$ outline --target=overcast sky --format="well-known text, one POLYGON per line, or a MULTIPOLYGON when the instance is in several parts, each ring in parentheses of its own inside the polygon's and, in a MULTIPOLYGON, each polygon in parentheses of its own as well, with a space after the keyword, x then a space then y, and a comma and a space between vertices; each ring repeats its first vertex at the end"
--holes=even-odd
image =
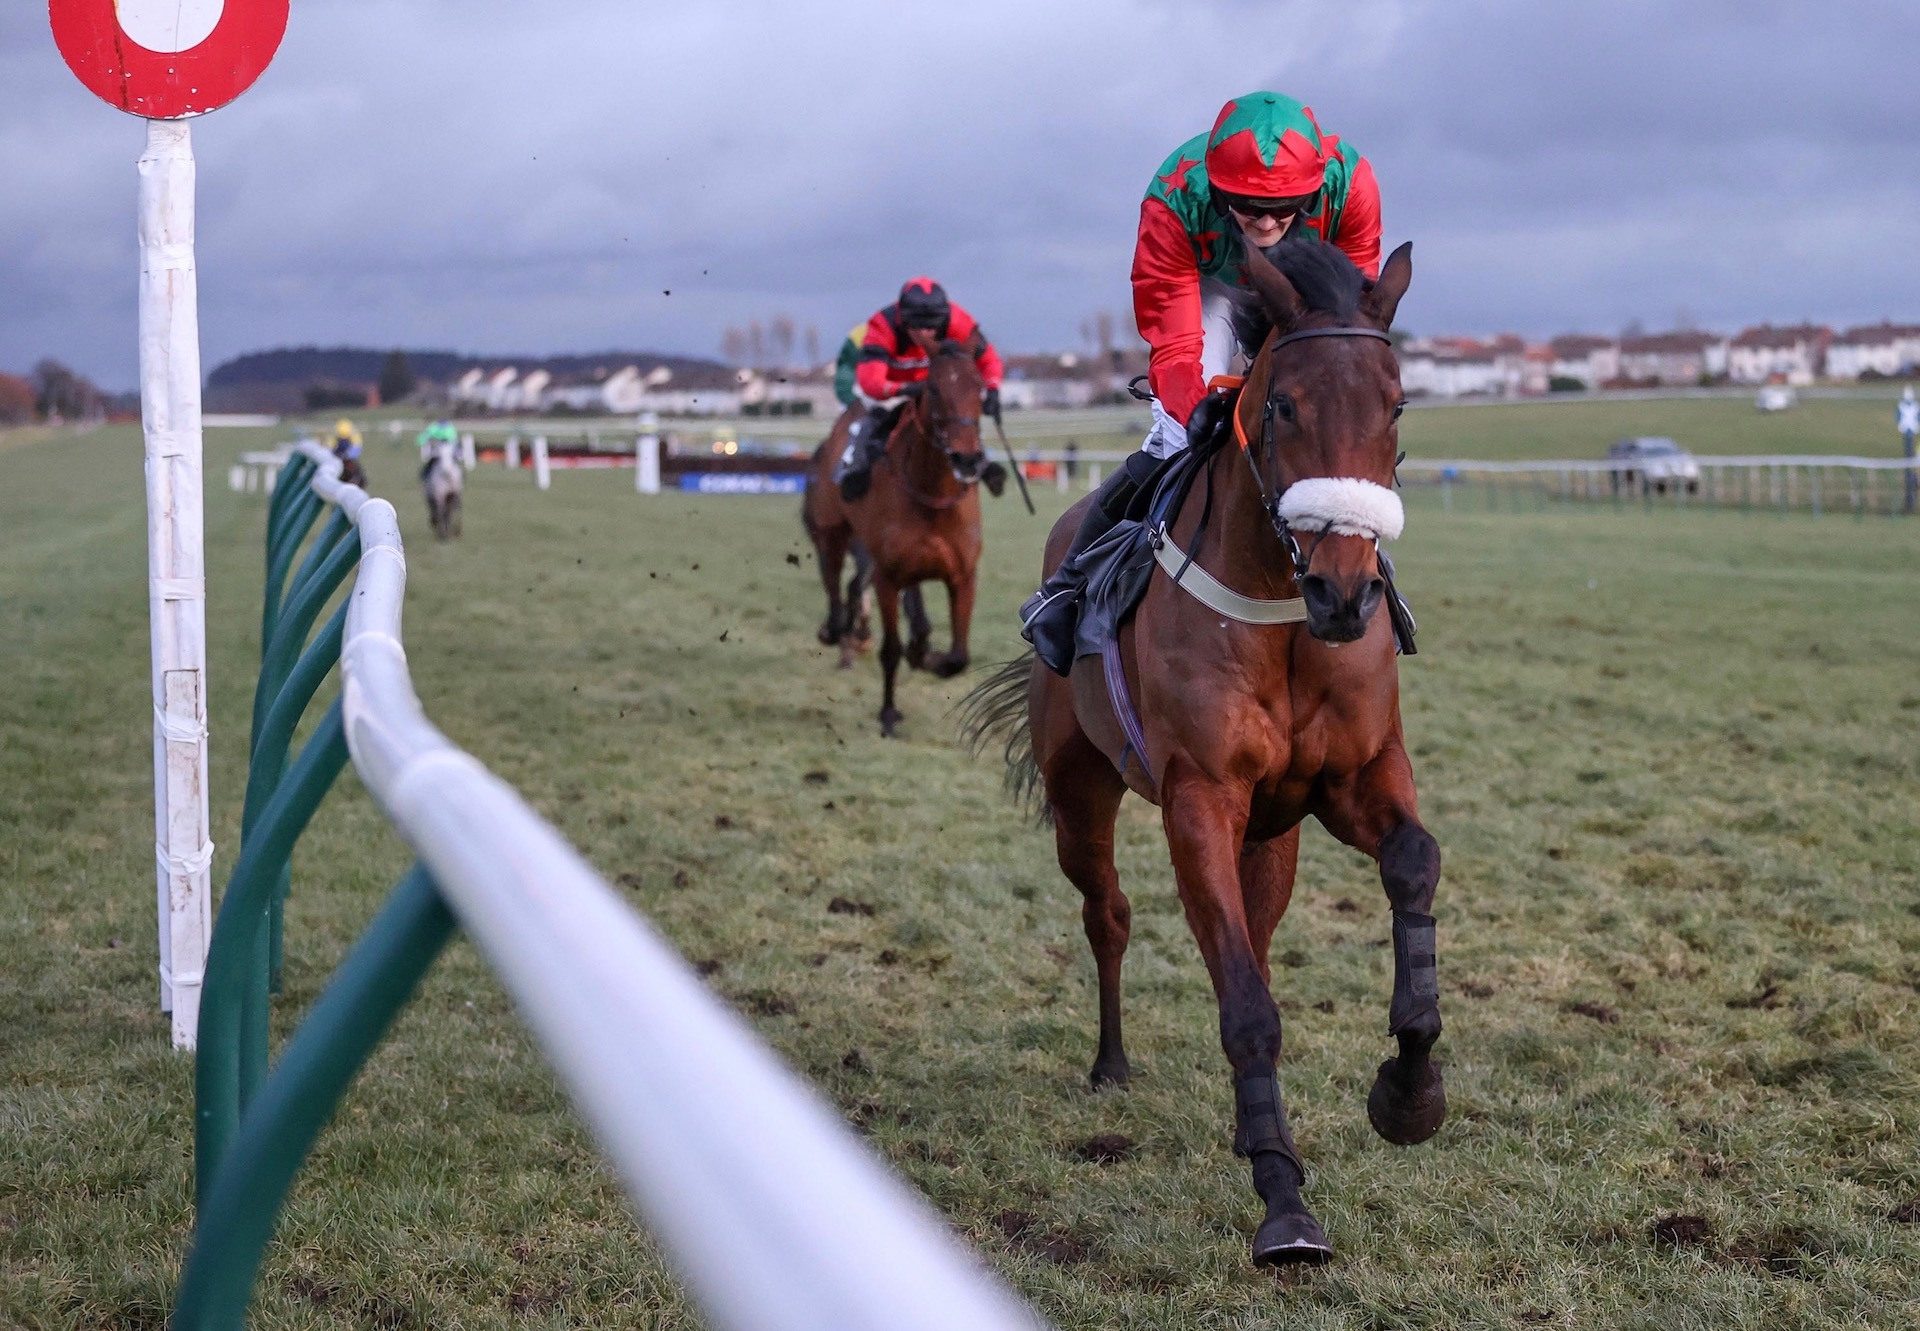
MULTIPOLYGON (((204 361, 290 343, 402 345, 491 353, 643 348, 715 354, 725 325, 785 313, 819 328, 827 349, 915 272, 932 272, 1010 350, 1073 347, 1090 312, 1130 309, 1127 275, 1139 198, 1153 168, 1235 94, 1265 86, 1297 96, 1372 160, 1382 184, 1387 242, 1416 241, 1416 277, 1400 321, 1416 331, 1616 332, 1628 321, 1734 327, 1755 319, 1920 319, 1920 4, 1912 0, 1703 0, 1566 4, 1527 0, 951 1, 945 4, 647 3, 631 0, 298 0, 280 57, 242 101, 195 123, 204 361)), ((135 382, 134 168, 144 127, 86 93, 58 59, 41 0, 9 0, 0 10, 0 368, 20 372, 50 354, 118 389, 135 382)))

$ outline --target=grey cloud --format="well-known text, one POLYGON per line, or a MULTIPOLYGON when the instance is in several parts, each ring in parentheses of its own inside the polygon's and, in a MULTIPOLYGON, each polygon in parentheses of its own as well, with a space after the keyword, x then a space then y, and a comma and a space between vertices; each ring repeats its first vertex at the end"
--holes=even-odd
MULTIPOLYGON (((1238 91, 1274 85, 1303 97, 1377 164, 1391 240, 1416 239, 1419 275, 1405 317, 1418 327, 1541 332, 1667 319, 1678 307, 1726 325, 1764 316, 1846 320, 1920 314, 1920 292, 1889 285, 1920 237, 1920 191, 1911 174, 1920 6, 1888 2, 1545 5, 1534 3, 979 3, 959 9, 847 5, 640 6, 613 0, 535 7, 498 0, 301 0, 281 58, 241 104, 196 123, 206 360, 295 340, 563 351, 620 345, 711 352, 725 324, 785 310, 831 339, 917 271, 934 271, 1011 347, 1070 346, 1089 311, 1128 307, 1127 268, 1140 193, 1161 157, 1238 91)), ((133 172, 140 127, 95 101, 60 66, 37 5, 0 17, 0 368, 58 354, 116 386, 133 381, 133 172)))

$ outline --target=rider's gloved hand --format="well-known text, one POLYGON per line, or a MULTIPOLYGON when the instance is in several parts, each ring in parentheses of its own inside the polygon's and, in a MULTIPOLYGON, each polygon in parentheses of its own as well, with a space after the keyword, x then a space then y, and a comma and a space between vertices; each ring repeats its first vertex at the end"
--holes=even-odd
POLYGON ((924 393, 927 381, 919 380, 902 385, 897 391, 897 396, 908 399, 916 399, 924 393))
POLYGON ((1188 420, 1186 429, 1189 446, 1206 446, 1219 430, 1228 428, 1236 396, 1227 392, 1217 390, 1208 392, 1195 407, 1188 420))
POLYGON ((1001 413, 1000 389, 996 388, 990 388, 985 391, 982 401, 982 413, 988 417, 998 419, 1001 413))

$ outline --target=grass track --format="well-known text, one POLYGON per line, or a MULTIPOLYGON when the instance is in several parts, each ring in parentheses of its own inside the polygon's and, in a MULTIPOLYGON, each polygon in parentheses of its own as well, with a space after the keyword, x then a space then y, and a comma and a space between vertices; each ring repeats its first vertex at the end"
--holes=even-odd
MULTIPOLYGON (((1597 510, 1444 514, 1416 495, 1398 563, 1423 625, 1422 655, 1402 672, 1410 737, 1428 818, 1447 856, 1440 903, 1446 1059, 1456 1117, 1433 1145, 1399 1153, 1372 1137, 1361 1100, 1381 1056, 1390 974, 1385 907, 1368 865, 1310 832, 1297 900, 1274 945, 1288 1044, 1283 1076, 1338 1264, 1277 1282, 1244 1264, 1255 1199, 1226 1148, 1231 1098, 1204 973, 1173 894, 1152 810, 1132 802, 1122 819, 1121 869, 1137 918, 1126 980, 1136 1087, 1120 1097, 1084 1093, 1095 1023, 1091 964, 1046 837, 1015 822, 992 767, 955 751, 945 710, 968 682, 907 681, 908 740, 879 741, 873 672, 837 675, 811 639, 818 594, 789 502, 633 496, 622 474, 559 474, 549 495, 495 471, 475 476, 464 545, 429 542, 402 451, 374 442, 374 484, 398 498, 412 556, 406 631, 416 680, 435 720, 549 814, 1027 1295, 1063 1327, 1905 1326, 1920 1317, 1920 1225, 1889 1218, 1920 1211, 1920 863, 1912 828, 1920 733, 1920 526, 1881 519, 1597 510), (1129 1159, 1093 1165, 1076 1148, 1107 1132, 1131 1139, 1129 1159), (1650 1228, 1671 1215, 1701 1216, 1708 1233, 1676 1247, 1650 1228)), ((138 436, 120 428, 0 450, 0 949, 0 1325, 160 1326, 188 1226, 189 1083, 154 1009, 144 567, 138 436)), ((325 1135, 282 1226, 255 1311, 258 1327, 694 1325, 477 957, 456 946, 325 1135)), ((302 1009, 407 859, 351 778, 344 778, 297 859, 285 1019, 302 1009)), ((217 489, 208 500, 218 875, 231 866, 258 595, 261 501, 217 489)), ((977 660, 1007 655, 1043 528, 1006 501, 992 507, 977 660)), ((1408 434, 1415 452, 1497 456, 1499 420, 1532 412, 1586 451, 1584 405, 1414 413, 1488 431, 1465 444, 1408 434)), ((210 474, 263 436, 217 432, 210 474)))

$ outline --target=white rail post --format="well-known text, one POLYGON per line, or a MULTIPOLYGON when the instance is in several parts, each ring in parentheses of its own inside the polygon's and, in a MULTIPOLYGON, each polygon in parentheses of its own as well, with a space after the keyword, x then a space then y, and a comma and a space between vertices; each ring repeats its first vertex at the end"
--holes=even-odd
POLYGON ((550 488, 550 473, 547 441, 545 435, 535 435, 532 444, 536 488, 544 492, 550 488))
POLYGON ((510 470, 518 470, 521 463, 521 455, 520 440, 517 434, 508 435, 504 448, 504 466, 510 470))
POLYGON ((147 497, 160 997, 162 1009, 170 1013, 173 1047, 193 1048, 211 917, 207 718, 203 530, 203 474, 196 272, 193 259, 195 170, 189 126, 185 120, 148 120, 146 149, 139 161, 139 327, 142 410, 147 497))
POLYGON ((639 494, 656 495, 661 491, 660 440, 657 434, 651 432, 640 435, 636 441, 636 489, 639 494))
POLYGON ((470 472, 475 469, 477 463, 474 434, 467 432, 461 436, 460 444, 461 464, 463 469, 470 472))

